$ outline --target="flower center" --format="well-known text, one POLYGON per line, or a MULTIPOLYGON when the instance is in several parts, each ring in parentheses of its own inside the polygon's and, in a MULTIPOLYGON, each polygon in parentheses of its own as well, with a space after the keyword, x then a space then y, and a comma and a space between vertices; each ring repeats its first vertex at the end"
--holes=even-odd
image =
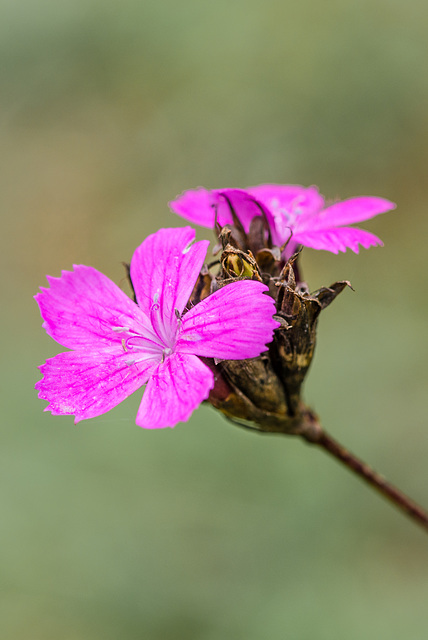
POLYGON ((165 317, 165 311, 158 302, 159 296, 155 295, 154 301, 150 310, 150 324, 141 327, 140 331, 125 326, 121 327, 114 327, 113 331, 120 332, 124 332, 125 336, 122 340, 122 346, 125 352, 129 352, 130 359, 126 362, 130 366, 138 362, 149 360, 153 360, 156 362, 161 362, 173 353, 177 339, 181 324, 181 320, 180 313, 175 308, 172 318, 165 317))
POLYGON ((271 200, 270 205, 273 215, 276 227, 279 232, 283 232, 287 226, 291 230, 295 227, 297 219, 302 212, 301 203, 302 205, 302 197, 298 196, 293 200, 291 201, 287 207, 283 206, 281 207, 278 199, 274 198, 271 200))

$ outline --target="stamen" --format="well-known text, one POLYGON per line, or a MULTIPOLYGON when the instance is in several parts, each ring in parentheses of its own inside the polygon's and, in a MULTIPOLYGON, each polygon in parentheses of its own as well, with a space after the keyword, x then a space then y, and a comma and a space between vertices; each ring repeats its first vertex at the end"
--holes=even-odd
POLYGON ((194 240, 193 240, 188 243, 188 244, 182 251, 182 253, 183 255, 187 254, 190 250, 193 244, 194 244, 194 240))
POLYGON ((162 353, 162 357, 161 362, 163 363, 168 356, 173 352, 173 350, 169 348, 165 348, 162 353))
POLYGON ((133 335, 126 340, 126 351, 132 351, 136 350, 145 352, 151 354, 160 354, 164 345, 150 339, 140 335, 133 335))
POLYGON ((159 339, 164 345, 169 342, 165 327, 159 312, 161 308, 159 304, 155 302, 151 307, 150 312, 150 318, 153 329, 159 339))

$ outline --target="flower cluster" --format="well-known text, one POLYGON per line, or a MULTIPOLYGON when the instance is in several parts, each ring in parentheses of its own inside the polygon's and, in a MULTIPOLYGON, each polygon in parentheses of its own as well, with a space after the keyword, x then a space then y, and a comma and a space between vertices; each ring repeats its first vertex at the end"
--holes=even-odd
POLYGON ((366 231, 344 225, 361 221, 393 208, 393 203, 379 198, 367 197, 355 198, 325 207, 323 199, 314 187, 264 185, 244 190, 233 189, 188 191, 170 204, 173 211, 198 224, 219 229, 223 249, 218 272, 214 277, 203 265, 209 241, 194 242, 195 231, 191 228, 162 229, 150 236, 135 250, 129 272, 136 303, 107 277, 92 267, 79 265, 59 278, 47 277, 51 288, 44 288, 36 295, 47 334, 69 350, 49 359, 40 368, 44 376, 36 385, 39 397, 49 402, 46 409, 57 415, 75 415, 75 422, 104 414, 142 386, 147 385, 136 418, 137 425, 147 428, 174 427, 179 421, 186 421, 197 406, 206 399, 232 419, 273 425, 272 431, 295 422, 300 410, 300 386, 312 358, 316 322, 320 310, 329 304, 347 283, 339 283, 310 294, 295 278, 296 256, 291 257, 298 245, 338 252, 348 247, 357 252, 359 243, 365 248, 382 242, 366 231))

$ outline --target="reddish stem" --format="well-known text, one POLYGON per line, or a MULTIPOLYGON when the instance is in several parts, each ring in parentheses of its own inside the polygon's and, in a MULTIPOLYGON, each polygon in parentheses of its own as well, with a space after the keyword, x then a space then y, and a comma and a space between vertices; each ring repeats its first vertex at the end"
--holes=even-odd
POLYGON ((316 434, 312 433, 307 436, 302 434, 305 440, 322 448, 334 457, 385 497, 410 518, 418 524, 428 531, 428 512, 393 485, 369 466, 354 455, 324 431, 320 429, 316 434))

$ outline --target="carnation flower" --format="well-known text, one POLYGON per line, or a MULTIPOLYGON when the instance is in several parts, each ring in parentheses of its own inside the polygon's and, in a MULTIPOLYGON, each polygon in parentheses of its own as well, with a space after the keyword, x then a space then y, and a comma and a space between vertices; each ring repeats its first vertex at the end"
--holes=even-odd
POLYGON ((201 269, 209 243, 205 241, 193 243, 195 232, 189 227, 175 229, 162 229, 147 238, 135 251, 130 267, 130 274, 136 297, 136 304, 107 277, 92 267, 77 265, 72 272, 64 271, 59 278, 47 277, 51 288, 43 288, 36 296, 47 333, 63 346, 73 350, 56 355, 40 367, 44 377, 36 385, 40 398, 50 401, 46 409, 56 415, 75 415, 75 422, 104 414, 142 386, 147 383, 136 421, 138 425, 147 428, 171 427, 180 421, 186 421, 197 406, 206 399, 214 385, 214 374, 199 357, 226 359, 246 359, 258 356, 273 338, 273 332, 279 325, 272 317, 275 310, 274 300, 265 294, 267 286, 255 280, 238 281, 221 288, 187 311, 186 306, 201 269))
POLYGON ((347 226, 370 218, 395 208, 395 204, 383 198, 364 196, 352 198, 326 206, 323 198, 316 187, 307 188, 297 185, 280 185, 268 184, 249 188, 244 190, 235 189, 207 190, 202 188, 186 191, 170 204, 171 210, 196 224, 213 228, 216 221, 222 226, 233 223, 235 215, 248 233, 251 221, 257 215, 264 215, 269 226, 273 243, 280 246, 289 241, 286 255, 291 256, 298 244, 317 249, 337 253, 349 248, 358 254, 360 244, 365 248, 384 244, 377 236, 364 230, 347 226))

